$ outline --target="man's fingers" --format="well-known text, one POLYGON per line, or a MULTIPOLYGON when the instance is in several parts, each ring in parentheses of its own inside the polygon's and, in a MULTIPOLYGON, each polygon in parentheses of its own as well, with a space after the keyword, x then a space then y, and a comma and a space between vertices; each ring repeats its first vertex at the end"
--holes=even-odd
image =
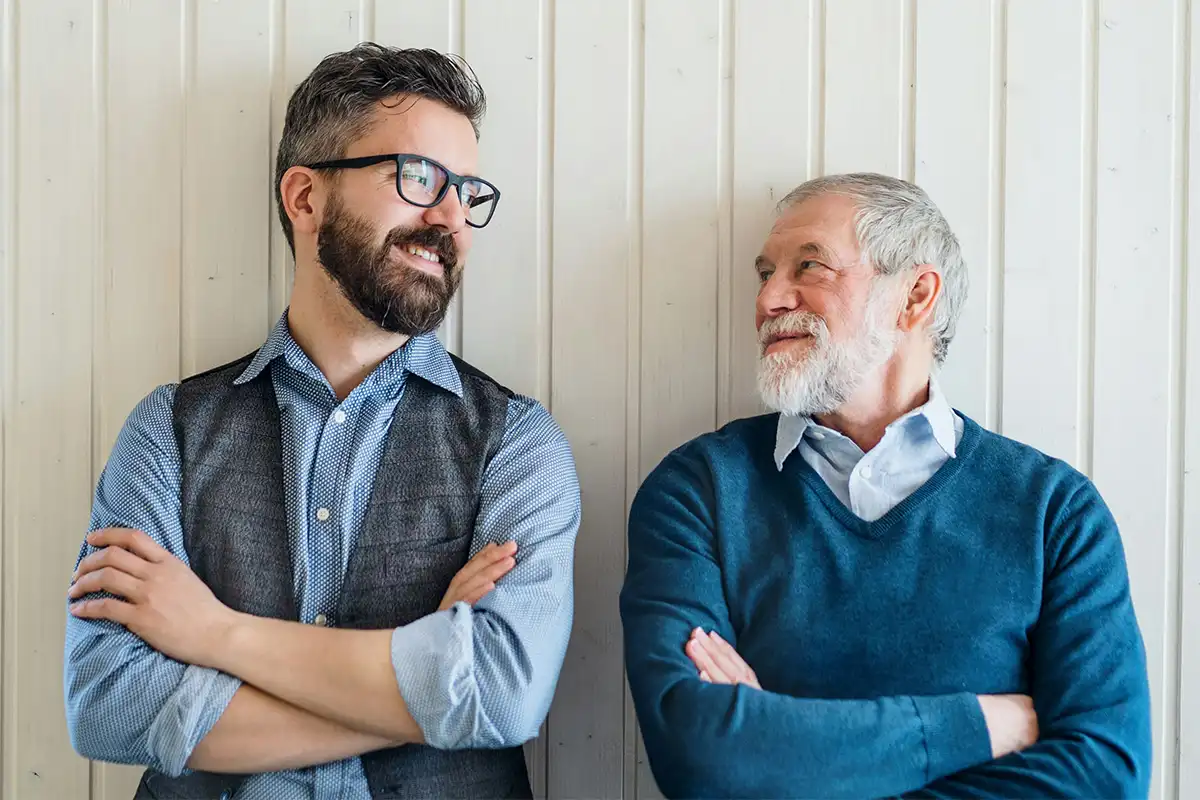
POLYGON ((756 677, 748 664, 734 648, 719 635, 716 631, 712 631, 710 635, 723 662, 732 669, 740 681, 757 682, 756 677))
POLYGON ((92 619, 106 619, 127 626, 132 618, 135 607, 131 604, 123 601, 111 598, 98 599, 81 601, 70 606, 70 613, 79 618, 92 619))
POLYGON ((495 588, 495 582, 484 580, 479 580, 470 587, 464 589, 462 600, 468 604, 473 606, 475 604, 495 588))
POLYGON ((685 652, 696 667, 699 672, 704 673, 713 665, 711 658, 697 639, 690 639, 685 647, 685 652))
POLYGON ((465 582, 470 581, 483 564, 487 563, 496 546, 490 543, 467 562, 452 578, 447 593, 453 592, 465 582))
POLYGON ((476 578, 494 582, 512 570, 515 566, 515 560, 511 557, 505 557, 487 565, 477 573, 476 578))
POLYGON ((744 660, 725 642, 713 631, 707 636, 702 638, 707 640, 706 644, 709 649, 718 668, 732 679, 737 681, 741 678, 746 667, 744 660))
POLYGON ((120 547, 105 547, 94 552, 82 559, 75 573, 72 577, 72 581, 76 581, 85 574, 108 567, 114 568, 139 578, 145 578, 148 573, 149 562, 137 555, 120 547))
POLYGON ((105 528, 89 533, 87 537, 87 542, 94 547, 118 547, 126 550, 148 561, 156 563, 166 560, 171 554, 164 548, 157 543, 146 533, 136 530, 117 528, 105 528))
POLYGON ((490 566, 501 560, 512 557, 516 551, 516 545, 514 541, 503 544, 490 543, 468 561, 451 582, 451 586, 464 585, 490 566))
POLYGON ((74 600, 86 595, 104 591, 117 596, 134 600, 139 593, 138 588, 140 583, 139 579, 112 567, 104 567, 97 570, 89 572, 81 576, 70 588, 68 592, 68 598, 74 600))
POLYGON ((511 570, 515 565, 515 561, 509 557, 488 566, 454 589, 453 595, 473 605, 479 599, 494 589, 497 581, 511 570))
POLYGON ((700 671, 708 674, 712 682, 721 683, 733 683, 732 677, 723 669, 716 659, 712 644, 704 633, 693 634, 685 649, 686 653, 700 671))

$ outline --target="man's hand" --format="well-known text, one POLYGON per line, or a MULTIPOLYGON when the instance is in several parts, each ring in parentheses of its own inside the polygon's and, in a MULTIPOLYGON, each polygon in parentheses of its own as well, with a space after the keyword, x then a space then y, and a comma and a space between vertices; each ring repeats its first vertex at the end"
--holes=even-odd
MULTIPOLYGON (((1024 695, 1010 694, 1006 695, 982 695, 978 697, 988 730, 994 759, 1026 748, 1036 743, 1039 733, 1037 716, 1031 698, 1024 695)), ((700 679, 707 682, 731 685, 741 683, 757 689, 761 687, 754 672, 735 650, 715 632, 705 634, 701 628, 695 628, 684 650, 698 669, 700 679)))
POLYGON ((439 606, 439 611, 451 608, 455 603, 460 601, 473 605, 494 588, 497 580, 510 571, 515 565, 516 543, 511 541, 503 544, 489 543, 478 553, 454 576, 446 593, 439 606))
POLYGON ((762 689, 754 672, 733 647, 723 640, 715 631, 705 634, 701 628, 695 628, 684 650, 699 670, 700 679, 707 682, 722 684, 744 684, 756 689, 762 689))
POLYGON ((200 666, 213 666, 212 659, 237 617, 236 612, 219 602, 211 591, 191 569, 141 531, 122 529, 103 529, 88 534, 87 542, 99 550, 82 559, 67 596, 73 601, 92 593, 106 592, 117 597, 84 600, 70 605, 70 612, 78 618, 109 620, 121 624, 152 647, 175 660, 200 666))
POLYGON ((993 758, 997 758, 1026 748, 1036 743, 1039 734, 1038 719, 1030 696, 1014 694, 1006 695, 979 695, 978 700, 984 715, 991 743, 993 758))

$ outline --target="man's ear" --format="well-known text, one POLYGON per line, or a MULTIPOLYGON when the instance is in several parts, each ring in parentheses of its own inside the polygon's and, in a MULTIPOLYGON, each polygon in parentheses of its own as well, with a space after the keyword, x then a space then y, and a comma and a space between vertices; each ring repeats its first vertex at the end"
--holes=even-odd
POLYGON ((319 229, 323 200, 322 193, 316 185, 314 172, 304 167, 296 166, 286 171, 280 182, 280 191, 284 209, 290 219, 293 229, 293 236, 302 233, 314 233, 319 229))
POLYGON ((907 333, 924 327, 931 317, 936 302, 942 290, 942 278, 934 265, 923 264, 915 267, 912 272, 913 278, 904 305, 901 309, 898 321, 899 328, 907 333))

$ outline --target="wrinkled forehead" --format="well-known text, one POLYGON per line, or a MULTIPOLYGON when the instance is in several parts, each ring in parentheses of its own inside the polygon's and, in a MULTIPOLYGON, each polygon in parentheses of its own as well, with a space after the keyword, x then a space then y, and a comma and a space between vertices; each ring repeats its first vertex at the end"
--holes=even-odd
POLYGON ((857 206, 851 198, 836 194, 824 194, 804 200, 782 212, 773 225, 762 250, 762 257, 775 264, 803 257, 826 261, 830 267, 856 264, 860 258, 860 248, 856 234, 857 206))

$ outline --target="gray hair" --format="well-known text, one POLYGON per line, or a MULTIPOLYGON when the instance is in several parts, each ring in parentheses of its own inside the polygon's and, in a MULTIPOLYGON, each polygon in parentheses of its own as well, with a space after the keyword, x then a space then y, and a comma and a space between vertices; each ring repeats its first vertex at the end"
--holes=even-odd
POLYGON ((485 94, 472 70, 461 58, 429 49, 403 49, 366 42, 347 51, 330 54, 297 86, 289 101, 276 160, 275 193, 279 217, 289 245, 294 252, 294 238, 291 224, 283 204, 280 184, 283 176, 290 167, 345 157, 348 146, 368 132, 374 120, 377 104, 403 96, 432 99, 468 118, 478 139, 480 125, 486 109, 485 94))
POLYGON ((945 218, 923 189, 907 181, 876 173, 852 173, 819 177, 801 184, 780 201, 777 211, 781 213, 807 200, 823 194, 836 194, 850 198, 857 205, 856 234, 862 254, 881 276, 893 276, 923 264, 935 265, 942 276, 943 290, 935 305, 929 331, 932 340, 934 358, 939 365, 944 362, 968 293, 969 279, 958 241, 945 218))

